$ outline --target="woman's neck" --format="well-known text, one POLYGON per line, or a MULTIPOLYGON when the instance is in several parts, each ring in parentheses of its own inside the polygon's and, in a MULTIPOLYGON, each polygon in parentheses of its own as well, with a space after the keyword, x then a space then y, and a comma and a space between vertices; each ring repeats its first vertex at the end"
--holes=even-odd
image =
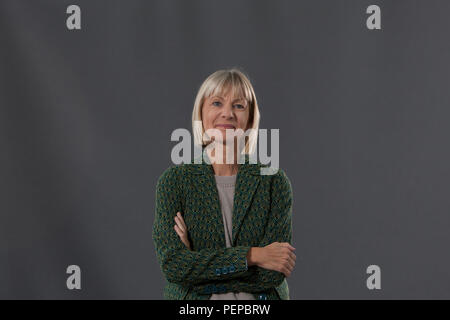
POLYGON ((238 171, 238 164, 214 164, 215 163, 212 164, 215 175, 220 176, 229 176, 236 175, 238 171))
POLYGON ((222 159, 216 158, 215 154, 218 149, 220 152, 220 148, 215 148, 209 149, 208 156, 212 159, 211 163, 213 167, 215 175, 222 176, 229 176, 236 175, 238 171, 239 167, 237 159, 237 148, 233 151, 228 148, 225 143, 222 147, 223 151, 222 159))

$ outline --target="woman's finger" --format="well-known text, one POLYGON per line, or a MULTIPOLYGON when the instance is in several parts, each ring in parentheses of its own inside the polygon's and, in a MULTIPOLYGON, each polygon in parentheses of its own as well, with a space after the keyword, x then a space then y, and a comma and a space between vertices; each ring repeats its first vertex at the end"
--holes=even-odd
POLYGON ((296 256, 292 251, 290 254, 290 258, 294 260, 295 262, 296 260, 296 256))
POLYGON ((175 217, 175 221, 177 225, 182 231, 184 234, 185 230, 185 229, 180 220, 178 217, 175 217))
POLYGON ((290 276, 290 272, 287 268, 283 267, 282 266, 281 271, 286 277, 289 277, 290 276))
POLYGON ((185 239, 184 235, 177 225, 175 225, 174 228, 178 235, 179 235, 180 239, 185 246, 189 249, 190 249, 190 245, 188 240, 186 239, 185 239))
POLYGON ((292 246, 292 245, 287 242, 283 243, 282 242, 282 246, 286 247, 293 251, 296 249, 292 246))
POLYGON ((288 260, 289 269, 292 271, 294 269, 295 263, 290 257, 288 260))
POLYGON ((175 225, 174 228, 179 237, 182 238, 183 236, 183 234, 177 225, 175 225))
POLYGON ((182 230, 184 231, 186 230, 183 219, 182 218, 180 212, 177 212, 177 214, 175 218, 175 221, 177 221, 177 223, 182 230))
POLYGON ((178 212, 177 214, 179 218, 179 219, 181 222, 185 230, 187 230, 187 227, 182 216, 180 212, 178 212))

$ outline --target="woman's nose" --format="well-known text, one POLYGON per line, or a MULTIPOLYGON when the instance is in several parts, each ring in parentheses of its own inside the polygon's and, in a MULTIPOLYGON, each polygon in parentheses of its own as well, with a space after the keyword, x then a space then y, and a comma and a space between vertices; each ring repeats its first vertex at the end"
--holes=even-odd
POLYGON ((233 109, 231 105, 225 105, 223 109, 222 110, 222 116, 228 118, 233 118, 234 116, 234 114, 233 109))

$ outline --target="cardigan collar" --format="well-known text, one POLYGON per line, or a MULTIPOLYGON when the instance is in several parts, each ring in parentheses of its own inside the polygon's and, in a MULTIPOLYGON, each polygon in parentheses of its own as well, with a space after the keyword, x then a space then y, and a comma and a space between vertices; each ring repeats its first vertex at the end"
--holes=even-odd
MULTIPOLYGON (((236 245, 237 237, 245 216, 249 209, 253 196, 256 191, 261 180, 260 168, 264 165, 260 163, 252 164, 249 163, 249 156, 245 154, 245 162, 239 165, 236 181, 232 222, 232 246, 236 245)), ((216 231, 222 234, 224 229, 218 193, 215 183, 213 166, 205 162, 203 158, 196 157, 187 167, 193 174, 203 176, 202 183, 197 184, 195 189, 199 194, 201 199, 206 203, 211 203, 211 214, 215 215, 215 225, 216 231), (195 164, 200 161, 202 163, 195 164)), ((225 236, 223 235, 222 240, 222 246, 225 246, 225 236)))
MULTIPOLYGON (((205 162, 203 158, 200 156, 191 161, 191 162, 188 166, 192 173, 201 175, 210 174, 214 174, 213 166, 205 162)), ((244 163, 239 164, 239 171, 246 174, 253 175, 260 175, 260 171, 262 164, 258 162, 255 164, 250 164, 250 159, 247 153, 244 157, 244 163)))

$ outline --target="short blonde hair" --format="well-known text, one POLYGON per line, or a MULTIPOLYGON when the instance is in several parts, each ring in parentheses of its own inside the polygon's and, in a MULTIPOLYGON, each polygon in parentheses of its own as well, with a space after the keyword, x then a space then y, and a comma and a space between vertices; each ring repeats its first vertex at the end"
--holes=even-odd
POLYGON ((205 98, 226 93, 231 89, 232 97, 244 98, 247 102, 249 106, 249 122, 251 131, 245 144, 243 154, 249 154, 254 153, 257 143, 260 115, 258 105, 253 87, 248 78, 245 74, 236 68, 224 70, 219 70, 207 77, 200 87, 195 100, 192 116, 192 125, 194 137, 194 144, 201 146, 205 146, 208 141, 203 140, 204 130, 202 119, 202 108, 205 98))

